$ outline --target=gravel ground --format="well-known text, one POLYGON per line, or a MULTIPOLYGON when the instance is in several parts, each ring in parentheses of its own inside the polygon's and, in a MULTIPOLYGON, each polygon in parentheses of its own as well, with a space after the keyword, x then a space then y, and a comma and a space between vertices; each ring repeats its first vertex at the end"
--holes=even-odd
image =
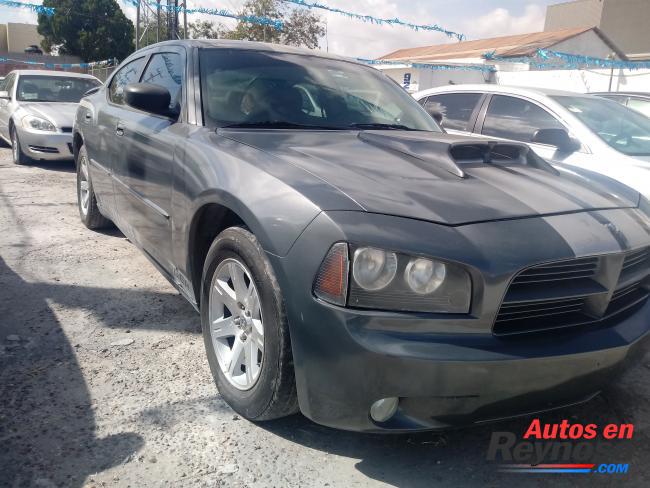
POLYGON ((542 421, 559 422, 562 418, 587 423, 634 422, 634 439, 617 442, 608 457, 596 461, 631 464, 628 475, 532 475, 498 474, 495 463, 485 460, 492 431, 511 431, 521 436, 531 419, 521 419, 438 434, 378 436, 341 432, 316 425, 301 416, 256 425, 238 417, 221 399, 213 383, 204 353, 198 315, 117 230, 99 233, 87 230, 79 221, 75 196, 75 175, 72 163, 45 163, 28 167, 13 166, 8 148, 0 149, 0 486, 127 486, 136 487, 159 486, 401 486, 499 486, 523 483, 531 486, 592 484, 650 486, 650 402, 650 359, 648 355, 609 390, 585 405, 542 416, 542 421))

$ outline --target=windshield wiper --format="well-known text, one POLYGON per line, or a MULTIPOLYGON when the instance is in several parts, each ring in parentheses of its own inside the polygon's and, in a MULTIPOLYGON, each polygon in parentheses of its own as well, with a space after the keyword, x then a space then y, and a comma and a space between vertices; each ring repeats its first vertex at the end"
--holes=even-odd
POLYGON ((258 122, 244 122, 231 124, 219 127, 220 128, 252 128, 275 129, 297 129, 320 130, 341 130, 340 127, 300 124, 288 122, 276 121, 262 121, 258 122))
POLYGON ((352 123, 347 127, 358 129, 366 129, 389 130, 398 130, 417 131, 420 129, 416 129, 403 125, 399 124, 383 123, 352 123))

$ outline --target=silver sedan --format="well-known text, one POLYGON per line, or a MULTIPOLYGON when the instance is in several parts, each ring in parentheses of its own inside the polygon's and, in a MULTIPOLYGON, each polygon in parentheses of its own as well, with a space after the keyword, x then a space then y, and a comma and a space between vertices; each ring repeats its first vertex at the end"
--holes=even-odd
POLYGON ((0 137, 12 146, 13 159, 16 164, 25 164, 36 160, 59 160, 72 159, 72 127, 78 103, 86 91, 101 85, 100 81, 93 76, 84 74, 38 70, 15 70, 8 74, 0 91, 0 137))

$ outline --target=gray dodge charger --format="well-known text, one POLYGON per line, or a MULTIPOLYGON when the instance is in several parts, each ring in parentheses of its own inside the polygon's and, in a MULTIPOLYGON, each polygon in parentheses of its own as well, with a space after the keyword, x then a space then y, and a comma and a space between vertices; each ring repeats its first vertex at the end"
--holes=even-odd
POLYGON ((524 145, 448 135, 408 94, 379 71, 351 61, 311 51, 236 41, 171 41, 144 48, 126 59, 107 82, 82 99, 73 131, 80 217, 91 230, 114 223, 200 313, 207 358, 221 396, 241 415, 256 422, 300 412, 319 423, 344 429, 383 432, 441 429, 567 406, 590 399, 646 346, 650 324, 650 205, 636 192, 599 174, 577 169, 554 169, 524 145))

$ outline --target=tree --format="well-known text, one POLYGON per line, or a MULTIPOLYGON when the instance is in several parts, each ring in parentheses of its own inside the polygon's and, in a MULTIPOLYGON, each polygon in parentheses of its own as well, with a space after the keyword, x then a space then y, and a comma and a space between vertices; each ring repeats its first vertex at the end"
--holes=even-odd
POLYGON ((265 17, 283 22, 283 29, 279 30, 271 26, 262 25, 243 21, 239 21, 235 29, 228 32, 223 36, 231 39, 240 39, 284 44, 314 48, 318 47, 319 40, 325 33, 325 29, 320 22, 320 17, 305 9, 298 7, 294 8, 278 0, 247 0, 239 15, 246 16, 252 16, 265 17))
POLYGON ((189 37, 193 39, 218 39, 224 37, 228 32, 223 25, 214 23, 208 20, 200 20, 188 23, 188 29, 189 37))
POLYGON ((56 49, 58 53, 79 56, 84 62, 114 58, 123 59, 134 50, 134 25, 123 13, 116 0, 43 0, 43 6, 55 7, 55 13, 51 16, 39 14, 37 31, 44 37, 41 46, 48 52, 56 49))

